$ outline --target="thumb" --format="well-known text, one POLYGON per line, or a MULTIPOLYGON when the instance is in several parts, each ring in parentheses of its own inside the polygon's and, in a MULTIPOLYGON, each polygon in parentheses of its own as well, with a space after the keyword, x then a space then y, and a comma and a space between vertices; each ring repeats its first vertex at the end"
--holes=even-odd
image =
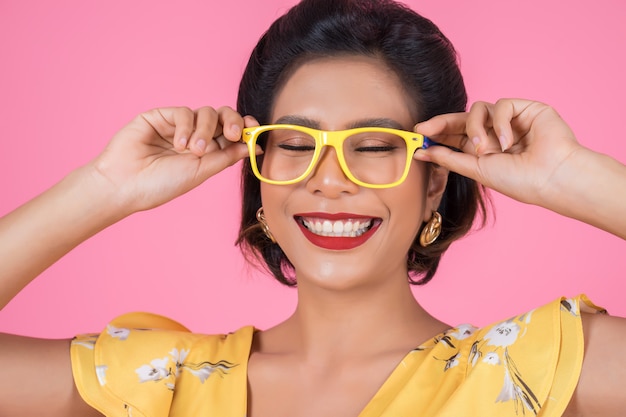
POLYGON ((217 152, 206 154, 201 157, 201 163, 198 170, 198 175, 202 181, 203 181, 231 166, 241 160, 247 158, 249 154, 247 145, 243 143, 232 143, 229 145, 217 152))

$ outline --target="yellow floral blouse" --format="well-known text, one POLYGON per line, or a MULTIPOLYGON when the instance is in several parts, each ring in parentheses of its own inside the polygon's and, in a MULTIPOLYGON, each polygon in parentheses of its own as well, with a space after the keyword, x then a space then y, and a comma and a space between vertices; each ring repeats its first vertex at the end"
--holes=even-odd
MULTIPOLYGON (((562 298, 524 314, 480 329, 465 324, 449 330, 416 347, 406 355, 362 412, 359 417, 388 416, 454 417, 463 416, 497 417, 518 416, 561 416, 576 386, 583 358, 583 336, 580 312, 605 312, 582 295, 573 299, 562 298)), ((78 390, 85 401, 109 417, 189 417, 196 416, 245 417, 247 410, 247 365, 254 329, 247 326, 229 335, 203 335, 190 333, 185 327, 164 317, 143 313, 133 313, 114 319, 100 335, 80 335, 73 340, 71 350, 73 373, 78 390)))

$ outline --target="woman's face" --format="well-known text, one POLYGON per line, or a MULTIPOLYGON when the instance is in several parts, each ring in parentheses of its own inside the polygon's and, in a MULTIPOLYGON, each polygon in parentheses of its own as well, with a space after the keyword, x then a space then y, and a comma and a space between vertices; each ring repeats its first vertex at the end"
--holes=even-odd
MULTIPOLYGON (((267 221, 274 237, 296 269, 296 278, 300 286, 311 281, 328 288, 343 288, 383 281, 395 275, 406 282, 406 258, 408 250, 423 222, 428 220, 437 207, 447 179, 447 173, 440 169, 431 170, 423 163, 413 161, 407 179, 399 186, 386 189, 373 189, 358 186, 344 176, 333 148, 325 147, 315 170, 304 180, 294 185, 261 185, 261 195, 267 221), (321 236, 312 225, 332 226, 335 231, 358 228, 365 233, 357 237, 321 236)), ((316 59, 301 65, 291 76, 276 96, 271 117, 271 123, 299 123, 323 130, 340 130, 371 125, 373 120, 380 126, 382 121, 390 127, 411 130, 415 122, 418 111, 396 75, 378 59, 362 56, 348 56, 316 59)))

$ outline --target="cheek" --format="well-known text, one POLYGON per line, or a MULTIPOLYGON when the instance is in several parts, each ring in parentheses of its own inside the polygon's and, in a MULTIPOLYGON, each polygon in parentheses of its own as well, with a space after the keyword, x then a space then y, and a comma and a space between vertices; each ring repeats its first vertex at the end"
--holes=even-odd
POLYGON ((288 199, 292 192, 289 186, 280 186, 261 183, 261 201, 264 211, 266 220, 273 234, 280 235, 280 230, 284 228, 285 218, 284 214, 285 210, 285 206, 288 199))
POLYGON ((403 204, 411 207, 414 212, 420 212, 424 210, 427 197, 428 176, 426 164, 414 161, 406 180, 399 186, 399 199, 401 199, 403 204))
POLYGON ((269 219, 274 217, 275 208, 274 205, 277 200, 277 193, 275 187, 269 186, 261 181, 260 191, 261 199, 261 203, 265 213, 266 219, 269 219))
POLYGON ((390 196, 389 204, 391 212, 391 218, 396 217, 395 221, 401 223, 412 234, 416 234, 422 224, 426 209, 427 191, 427 179, 426 168, 423 164, 415 163, 410 172, 406 180, 399 186, 393 196, 390 196))

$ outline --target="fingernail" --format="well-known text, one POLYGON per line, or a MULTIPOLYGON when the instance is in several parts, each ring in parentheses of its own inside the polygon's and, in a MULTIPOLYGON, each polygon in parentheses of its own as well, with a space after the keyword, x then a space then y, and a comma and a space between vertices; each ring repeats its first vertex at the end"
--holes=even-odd
POLYGON ((477 136, 476 136, 471 139, 471 140, 474 146, 476 151, 477 151, 480 145, 480 138, 477 136))
POLYGON ((507 149, 508 143, 506 136, 503 134, 499 136, 499 140, 501 147, 502 151, 504 151, 507 149))
POLYGON ((415 152, 414 157, 414 158, 420 161, 425 162, 432 162, 432 160, 425 150, 421 149, 419 149, 415 152))
POLYGON ((240 137, 241 135, 241 127, 240 129, 239 125, 233 125, 231 126, 231 130, 236 136, 240 137))
POLYGON ((204 153, 206 149, 207 145, 205 140, 203 139, 199 139, 196 143, 196 148, 202 152, 204 153))
POLYGON ((179 145, 181 148, 185 148, 187 144, 187 138, 183 137, 181 137, 178 141, 179 145))

